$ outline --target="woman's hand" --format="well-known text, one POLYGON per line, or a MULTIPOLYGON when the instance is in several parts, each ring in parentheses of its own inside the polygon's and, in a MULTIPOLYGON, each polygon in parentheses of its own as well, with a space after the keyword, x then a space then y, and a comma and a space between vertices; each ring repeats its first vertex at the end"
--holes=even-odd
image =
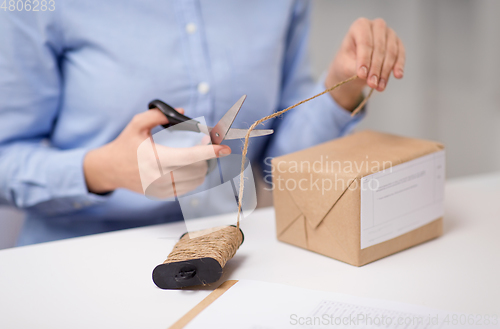
POLYGON ((354 110, 361 98, 363 89, 366 85, 379 91, 385 90, 391 73, 398 79, 403 78, 405 59, 405 47, 394 31, 388 27, 383 19, 369 20, 365 18, 358 18, 351 26, 341 45, 340 49, 331 63, 325 83, 326 87, 330 87, 354 75, 358 75, 359 78, 331 92, 332 96, 338 104, 350 111, 354 110))
MULTIPOLYGON (((95 193, 104 193, 120 188, 125 188, 138 193, 145 193, 146 186, 151 184, 154 189, 153 197, 163 198, 186 193, 194 189, 202 183, 207 172, 207 159, 228 155, 232 152, 228 146, 220 145, 199 145, 188 148, 171 148, 156 144, 152 146, 151 129, 159 125, 168 124, 168 119, 157 108, 136 115, 115 140, 99 148, 89 151, 84 159, 83 169, 89 191, 95 193), (159 173, 163 174, 162 180, 158 180, 159 173), (171 184, 174 177, 175 185, 171 184)), ((176 109, 183 114, 183 109, 176 109)))

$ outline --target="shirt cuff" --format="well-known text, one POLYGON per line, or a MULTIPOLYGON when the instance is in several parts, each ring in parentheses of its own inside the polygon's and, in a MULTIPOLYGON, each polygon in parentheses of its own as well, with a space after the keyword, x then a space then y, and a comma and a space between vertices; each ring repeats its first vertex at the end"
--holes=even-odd
MULTIPOLYGON (((366 105, 356 114, 353 116, 351 116, 352 112, 348 111, 337 103, 332 96, 328 93, 329 94, 322 97, 318 97, 318 107, 327 109, 331 109, 335 117, 335 123, 343 136, 350 131, 365 117, 366 113, 366 105)), ((325 87, 326 72, 322 74, 322 75, 319 81, 315 87, 314 94, 320 93, 327 89, 326 85, 325 87)))
POLYGON ((103 203, 109 198, 111 194, 99 195, 89 192, 86 183, 83 167, 83 161, 88 149, 74 149, 54 152, 47 158, 46 169, 46 187, 49 191, 49 200, 41 203, 33 207, 33 210, 40 211, 48 215, 52 215, 77 211, 92 205, 103 203))

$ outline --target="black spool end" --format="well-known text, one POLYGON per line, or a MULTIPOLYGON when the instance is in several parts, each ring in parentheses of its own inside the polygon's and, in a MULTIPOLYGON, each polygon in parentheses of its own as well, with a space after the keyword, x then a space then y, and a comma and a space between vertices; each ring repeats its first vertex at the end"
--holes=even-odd
POLYGON ((215 282, 221 278, 223 271, 218 261, 212 258, 207 257, 203 258, 189 260, 158 265, 153 271, 153 281, 160 289, 177 289, 191 286, 207 284, 215 282))
MULTIPOLYGON (((242 241, 240 245, 241 246, 243 244, 244 240, 244 234, 242 230, 241 229, 240 227, 239 230, 241 233, 242 237, 242 241)), ((236 228, 238 226, 234 225, 229 225, 236 228)))
MULTIPOLYGON (((204 258, 192 259, 184 261, 161 264, 154 269, 152 275, 154 283, 161 289, 177 289, 192 286, 208 284, 218 281, 221 277, 223 273, 223 269, 218 261, 213 258, 205 257, 204 258)), ((243 244, 244 239, 244 235, 240 227, 240 230, 243 244)), ((184 237, 189 232, 185 232, 180 238, 184 237)), ((236 227, 234 224, 230 226, 236 227)))

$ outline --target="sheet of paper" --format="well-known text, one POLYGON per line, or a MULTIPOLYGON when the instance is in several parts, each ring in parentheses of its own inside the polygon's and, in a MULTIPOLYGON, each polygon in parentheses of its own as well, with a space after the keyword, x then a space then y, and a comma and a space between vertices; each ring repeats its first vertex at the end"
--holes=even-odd
POLYGON ((445 154, 442 150, 364 177, 361 180, 361 249, 386 241, 425 225, 442 216, 444 212, 443 202, 445 173, 445 154))
POLYGON ((498 316, 488 315, 488 325, 485 321, 485 315, 476 316, 448 313, 419 306, 381 300, 363 298, 347 295, 310 290, 277 284, 246 280, 238 282, 210 305, 189 323, 185 328, 190 329, 214 328, 221 329, 261 329, 306 328, 310 329, 323 328, 378 328, 405 329, 484 328, 498 328, 498 316))

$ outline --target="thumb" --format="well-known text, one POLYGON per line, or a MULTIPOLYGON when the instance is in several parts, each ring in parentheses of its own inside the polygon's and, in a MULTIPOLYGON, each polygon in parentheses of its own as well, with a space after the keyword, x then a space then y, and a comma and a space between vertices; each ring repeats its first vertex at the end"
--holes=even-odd
MULTIPOLYGON (((155 108, 142 113, 136 115, 132 121, 135 121, 136 128, 143 132, 149 133, 151 129, 159 125, 166 125, 169 121, 168 119, 159 109, 155 108)), ((179 113, 184 114, 185 110, 182 108, 175 108, 179 113)))
POLYGON ((169 122, 167 117, 159 110, 155 108, 136 115, 134 117, 130 123, 131 127, 141 132, 148 133, 153 128, 159 125, 164 125, 169 122))

